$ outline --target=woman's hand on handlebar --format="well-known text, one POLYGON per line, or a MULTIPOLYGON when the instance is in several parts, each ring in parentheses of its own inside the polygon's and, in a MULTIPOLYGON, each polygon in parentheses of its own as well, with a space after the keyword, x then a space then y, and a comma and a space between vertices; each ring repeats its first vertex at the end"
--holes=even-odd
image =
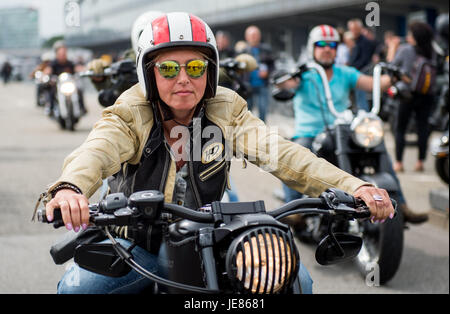
POLYGON ((379 221, 383 222, 389 217, 391 220, 394 216, 394 209, 392 203, 388 194, 386 190, 370 186, 361 186, 354 192, 353 196, 362 199, 366 204, 368 206, 371 213, 371 218, 372 222, 379 221))
POLYGON ((81 227, 84 231, 86 229, 89 223, 89 206, 88 208, 89 201, 84 195, 76 193, 76 192, 70 189, 62 189, 57 192, 55 196, 51 201, 47 203, 46 208, 47 221, 52 221, 54 216, 54 210, 58 208, 61 210, 61 215, 65 225, 68 230, 73 230, 77 233, 81 227))

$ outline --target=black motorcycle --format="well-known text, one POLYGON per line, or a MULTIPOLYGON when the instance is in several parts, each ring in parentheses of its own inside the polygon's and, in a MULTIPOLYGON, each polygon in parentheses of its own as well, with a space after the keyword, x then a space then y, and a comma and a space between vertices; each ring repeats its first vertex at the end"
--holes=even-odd
MULTIPOLYGON (((198 210, 194 210, 177 205, 164 203, 164 195, 158 191, 143 191, 134 193, 127 199, 123 193, 110 194, 98 204, 90 205, 90 222, 105 234, 112 243, 82 243, 75 248, 74 261, 82 268, 107 276, 117 277, 125 275, 132 269, 155 283, 150 292, 155 293, 228 293, 259 294, 264 293, 285 294, 302 293, 298 275, 300 256, 289 227, 278 221, 284 217, 298 213, 317 214, 327 217, 328 224, 327 231, 317 248, 316 259, 319 264, 326 265, 349 260, 355 257, 361 249, 363 242, 359 236, 345 233, 335 232, 335 225, 370 217, 370 212, 363 202, 344 192, 336 189, 329 189, 318 198, 295 200, 273 211, 265 211, 264 201, 227 203, 215 202, 198 210), (130 233, 137 232, 144 225, 162 225, 164 230, 163 243, 167 248, 167 256, 171 266, 167 278, 160 277, 148 271, 134 261, 131 251, 134 244, 127 250, 114 239, 111 229, 118 226, 128 226, 130 233)), ((56 228, 64 225, 59 210, 55 210, 53 223, 56 228)), ((47 222, 45 210, 41 209, 37 213, 39 222, 47 222)))
POLYGON ((431 143, 431 153, 435 158, 435 167, 436 171, 439 176, 445 183, 449 184, 449 130, 447 129, 440 138, 435 141, 431 143))
POLYGON ((49 109, 51 99, 50 99, 52 94, 51 93, 52 86, 51 85, 50 76, 46 74, 41 71, 36 71, 34 75, 34 81, 36 85, 36 105, 39 107, 48 107, 49 109))
POLYGON ((133 60, 125 59, 114 63, 104 69, 103 73, 97 74, 92 71, 86 71, 81 74, 82 77, 97 77, 107 81, 108 82, 104 88, 99 91, 98 98, 99 103, 104 107, 108 107, 113 105, 122 92, 130 88, 138 82, 138 80, 135 63, 133 60))
MULTIPOLYGON (((321 78, 328 109, 336 118, 335 123, 331 126, 327 125, 326 130, 314 139, 312 151, 317 155, 329 161, 341 169, 378 187, 386 189, 391 196, 397 200, 399 188, 397 183, 389 172, 389 156, 384 143, 384 134, 382 122, 378 115, 380 107, 380 78, 383 65, 378 63, 374 68, 373 106, 371 112, 359 111, 356 115, 350 110, 342 112, 337 112, 334 106, 326 74, 322 67, 314 62, 302 65, 295 73, 280 73, 274 80, 275 85, 293 77, 301 77, 305 71, 317 71, 321 78)), ((345 221, 336 226, 336 230, 361 236, 363 240, 362 248, 356 259, 358 265, 363 275, 375 267, 379 269, 379 283, 383 284, 390 280, 395 274, 400 264, 403 247, 403 233, 404 225, 402 213, 400 211, 396 218, 381 224, 372 224, 367 221, 345 221)), ((301 240, 318 241, 327 230, 328 223, 325 216, 309 215, 305 220, 305 224, 298 233, 301 240)), ((293 91, 278 89, 274 89, 273 96, 279 100, 290 100, 294 95, 293 91)))
POLYGON ((247 99, 251 96, 251 86, 248 81, 244 79, 243 73, 249 72, 247 68, 249 67, 245 62, 239 61, 235 58, 227 58, 219 62, 220 71, 219 76, 219 85, 233 90, 239 94, 242 98, 247 99))
POLYGON ((450 110, 449 99, 449 60, 447 56, 443 65, 443 74, 440 78, 441 83, 441 87, 439 95, 437 109, 431 119, 436 127, 436 130, 441 131, 442 133, 441 137, 431 143, 431 152, 435 159, 435 168, 437 173, 442 180, 448 184, 449 182, 449 114, 450 110))

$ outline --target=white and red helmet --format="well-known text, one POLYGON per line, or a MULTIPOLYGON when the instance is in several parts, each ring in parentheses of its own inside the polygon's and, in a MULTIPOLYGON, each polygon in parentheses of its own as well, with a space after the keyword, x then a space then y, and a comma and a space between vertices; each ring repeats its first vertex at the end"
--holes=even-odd
POLYGON ((133 24, 131 32, 131 38, 132 48, 137 56, 137 52, 138 42, 139 38, 142 33, 144 28, 154 20, 154 19, 163 14, 163 12, 159 11, 147 11, 142 14, 137 18, 133 24))
POLYGON ((340 40, 340 36, 337 30, 331 26, 323 24, 324 25, 319 25, 315 27, 310 31, 308 39, 307 46, 308 58, 312 60, 314 59, 314 44, 319 41, 332 41, 339 42, 340 40))
POLYGON ((187 47, 200 48, 202 52, 206 53, 209 60, 207 73, 208 75, 208 81, 204 98, 211 98, 215 96, 218 83, 218 69, 219 59, 217 47, 214 35, 209 26, 201 19, 195 15, 184 12, 172 12, 158 17, 145 27, 138 41, 138 49, 136 63, 139 83, 146 98, 151 101, 159 99, 153 71, 148 71, 145 66, 160 50, 171 48, 187 47))

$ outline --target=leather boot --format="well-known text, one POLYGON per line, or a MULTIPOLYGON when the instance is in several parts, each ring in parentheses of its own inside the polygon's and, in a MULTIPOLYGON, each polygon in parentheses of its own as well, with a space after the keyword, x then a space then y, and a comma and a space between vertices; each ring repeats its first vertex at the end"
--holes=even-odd
POLYGON ((428 219, 428 214, 422 213, 421 214, 415 213, 405 204, 399 204, 398 209, 402 211, 404 217, 404 221, 407 222, 414 224, 419 224, 427 221, 428 219))

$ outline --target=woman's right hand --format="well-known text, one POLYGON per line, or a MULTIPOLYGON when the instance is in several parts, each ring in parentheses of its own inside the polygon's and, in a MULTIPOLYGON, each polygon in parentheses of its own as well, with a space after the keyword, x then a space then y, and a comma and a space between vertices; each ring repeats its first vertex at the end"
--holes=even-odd
POLYGON ((55 196, 51 201, 46 204, 46 213, 48 221, 52 221, 54 216, 54 210, 60 207, 62 218, 68 231, 73 229, 77 233, 81 227, 84 231, 86 229, 89 223, 89 206, 88 208, 89 201, 83 194, 79 194, 74 191, 70 189, 62 189, 57 192, 55 196))

